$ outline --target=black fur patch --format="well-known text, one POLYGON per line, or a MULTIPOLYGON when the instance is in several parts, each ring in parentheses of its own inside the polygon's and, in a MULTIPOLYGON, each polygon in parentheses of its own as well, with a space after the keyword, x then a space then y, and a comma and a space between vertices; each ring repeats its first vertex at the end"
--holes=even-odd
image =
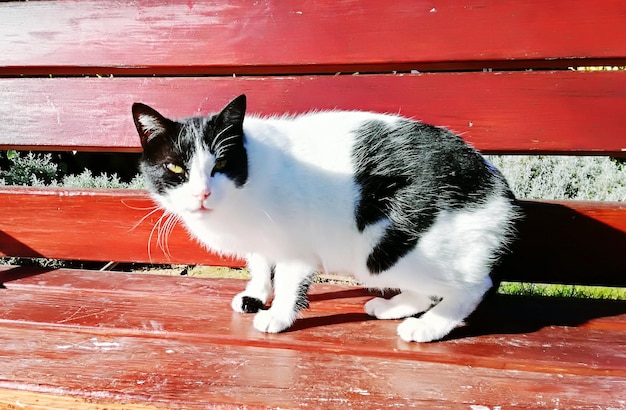
POLYGON ((361 232, 368 226, 385 219, 390 223, 383 236, 370 253, 367 262, 368 269, 374 274, 380 273, 390 268, 415 247, 423 233, 431 227, 441 210, 459 209, 483 203, 499 181, 506 185, 499 173, 494 173, 477 151, 465 144, 461 138, 444 129, 413 121, 400 119, 393 125, 380 121, 369 121, 356 131, 356 141, 353 150, 353 158, 355 169, 355 181, 360 189, 360 197, 355 212, 355 223, 361 232))
POLYGON ((374 247, 367 259, 367 266, 370 272, 375 274, 380 273, 390 268, 402 257, 412 250, 415 246, 418 239, 400 230, 396 229, 390 228, 385 233, 378 244, 374 247))
POLYGON ((309 307, 309 301, 307 296, 308 290, 312 282, 312 276, 309 276, 300 283, 297 292, 295 308, 296 312, 309 307))
POLYGON ((241 307, 244 313, 256 313, 261 310, 265 310, 265 306, 262 301, 256 298, 252 297, 244 296, 242 299, 242 305, 241 307))

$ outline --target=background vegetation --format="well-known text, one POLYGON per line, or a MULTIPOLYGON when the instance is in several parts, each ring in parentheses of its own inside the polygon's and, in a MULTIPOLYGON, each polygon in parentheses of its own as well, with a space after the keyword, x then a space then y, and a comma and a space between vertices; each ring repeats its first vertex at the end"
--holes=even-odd
POLYGON ((73 188, 143 188, 143 180, 137 173, 138 156, 131 154, 61 153, 24 152, 12 151, 5 151, 0 158, 0 185, 33 186, 37 187, 48 186, 55 186, 73 188))
MULTIPOLYGON (((517 197, 531 199, 626 201, 626 162, 608 157, 540 156, 487 156, 488 160, 501 170, 508 180, 517 197)), ((134 154, 45 153, 6 151, 0 157, 0 185, 47 186, 56 186, 76 188, 143 188, 142 177, 137 175, 138 156, 134 154)))

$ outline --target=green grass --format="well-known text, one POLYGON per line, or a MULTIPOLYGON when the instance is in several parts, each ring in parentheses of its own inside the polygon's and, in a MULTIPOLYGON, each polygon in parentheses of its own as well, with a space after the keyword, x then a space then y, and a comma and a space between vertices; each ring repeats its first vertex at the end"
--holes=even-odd
POLYGON ((592 286, 570 285, 562 285, 525 283, 503 282, 498 289, 498 293, 508 295, 531 296, 562 297, 613 300, 626 300, 626 288, 615 288, 592 286))

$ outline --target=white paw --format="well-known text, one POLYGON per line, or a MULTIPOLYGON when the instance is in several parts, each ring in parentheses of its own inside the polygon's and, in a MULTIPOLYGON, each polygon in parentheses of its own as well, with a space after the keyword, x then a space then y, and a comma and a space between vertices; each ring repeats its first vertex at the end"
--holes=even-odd
POLYGON ((388 299, 377 297, 372 299, 365 303, 364 308, 365 312, 369 315, 377 318, 378 319, 394 319, 397 317, 392 317, 390 314, 393 309, 393 305, 388 299))
POLYGON ((422 318, 407 318, 398 326, 397 331, 401 339, 408 342, 429 342, 441 339, 449 333, 454 326, 451 327, 448 321, 440 320, 425 320, 423 316, 422 318))
POLYGON ((241 313, 255 313, 264 308, 265 304, 265 301, 257 297, 250 295, 245 292, 241 292, 232 299, 231 306, 234 311, 241 313))
POLYGON ((365 311, 368 315, 376 317, 378 319, 397 319, 409 317, 425 311, 430 307, 432 302, 427 298, 420 298, 414 297, 410 299, 402 293, 390 299, 387 299, 378 297, 366 302, 364 306, 365 311))
POLYGON ((278 315, 270 309, 260 311, 255 315, 253 323, 254 327, 258 330, 262 332, 271 333, 278 333, 284 331, 292 325, 294 318, 283 315, 278 315))

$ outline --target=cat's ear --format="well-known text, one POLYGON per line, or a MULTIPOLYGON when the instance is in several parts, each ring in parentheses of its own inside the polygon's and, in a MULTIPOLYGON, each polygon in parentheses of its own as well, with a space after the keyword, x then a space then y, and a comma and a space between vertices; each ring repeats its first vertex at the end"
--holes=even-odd
POLYGON ((246 108, 246 97, 244 93, 235 98, 229 103, 226 106, 216 117, 216 123, 217 127, 223 129, 227 127, 232 127, 238 130, 242 129, 246 108))
POLYGON ((166 134, 172 122, 150 107, 144 104, 138 103, 134 103, 132 107, 132 111, 134 122, 140 138, 142 147, 145 149, 148 143, 157 136, 166 134))

